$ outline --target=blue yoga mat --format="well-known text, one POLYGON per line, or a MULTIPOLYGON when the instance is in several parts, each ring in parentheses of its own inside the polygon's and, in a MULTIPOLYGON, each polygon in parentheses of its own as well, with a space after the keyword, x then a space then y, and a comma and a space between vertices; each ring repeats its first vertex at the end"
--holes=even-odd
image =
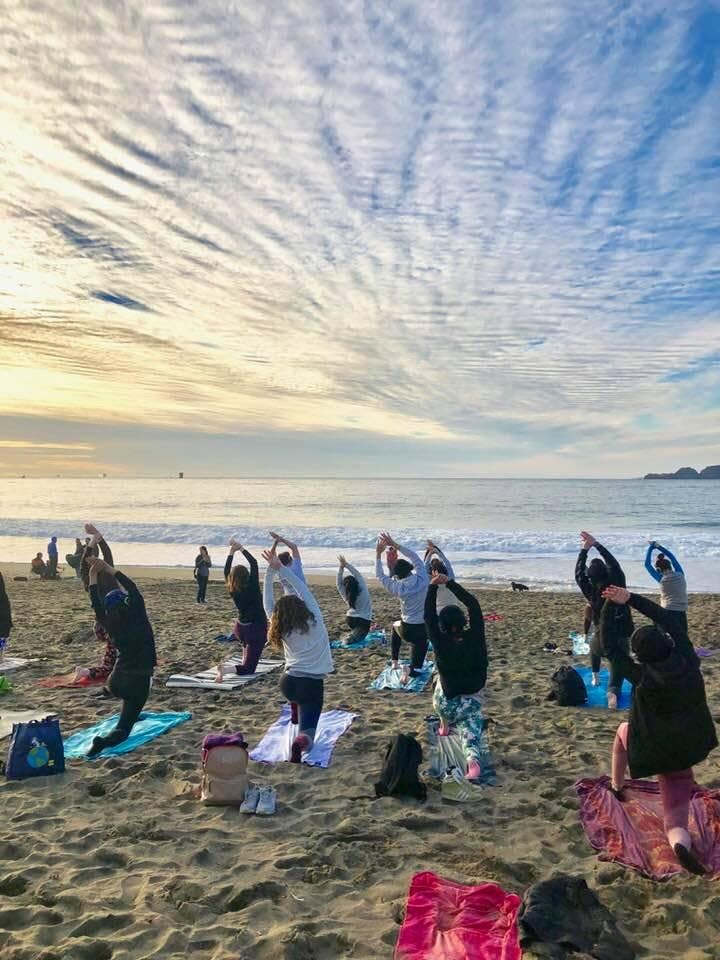
POLYGON ((345 644, 340 641, 332 641, 330 644, 331 648, 336 649, 356 650, 365 648, 374 644, 381 645, 386 639, 384 631, 370 631, 364 639, 358 642, 349 645, 345 644))
MULTIPOLYGON (((377 690, 395 690, 403 692, 422 692, 426 686, 433 672, 433 664, 426 661, 419 675, 412 677, 406 685, 400 684, 401 670, 393 670, 390 664, 386 666, 377 678, 369 685, 368 689, 377 690)), ((401 665, 409 664, 409 660, 400 661, 401 665)))
MULTIPOLYGON (((144 712, 134 726, 128 739, 102 751, 96 756, 103 757, 128 753, 159 736, 168 730, 190 719, 192 714, 188 712, 174 713, 156 713, 144 712)), ((95 736, 107 736, 115 727, 119 718, 117 714, 103 720, 88 728, 73 734, 63 743, 66 758, 74 759, 86 757, 95 736)))
MULTIPOLYGON (((600 685, 596 687, 591 687, 592 672, 590 667, 584 666, 575 666, 576 670, 584 681, 588 695, 588 702, 582 706, 590 708, 607 708, 607 691, 609 679, 609 670, 604 668, 599 672, 600 685)), ((628 709, 630 705, 632 687, 626 678, 622 686, 618 702, 618 709, 628 709)))

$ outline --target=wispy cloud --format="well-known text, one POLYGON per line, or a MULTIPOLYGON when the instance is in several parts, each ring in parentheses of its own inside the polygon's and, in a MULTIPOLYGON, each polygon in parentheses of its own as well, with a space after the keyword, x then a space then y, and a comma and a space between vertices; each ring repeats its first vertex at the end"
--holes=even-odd
POLYGON ((0 118, 7 137, 0 165, 1 242, 8 257, 2 289, 0 411, 57 419, 87 418, 227 435, 263 432, 270 447, 289 430, 301 430, 331 470, 325 442, 355 432, 357 443, 347 454, 360 466, 373 438, 417 438, 416 456, 483 468, 485 449, 518 472, 570 472, 612 436, 614 470, 635 472, 642 460, 680 455, 690 437, 704 438, 700 459, 719 442, 720 376, 717 361, 720 267, 720 69, 720 8, 712 2, 571 2, 490 4, 351 0, 339 11, 324 2, 157 4, 99 2, 87 8, 42 2, 11 7, 0 62, 7 82, 0 118))

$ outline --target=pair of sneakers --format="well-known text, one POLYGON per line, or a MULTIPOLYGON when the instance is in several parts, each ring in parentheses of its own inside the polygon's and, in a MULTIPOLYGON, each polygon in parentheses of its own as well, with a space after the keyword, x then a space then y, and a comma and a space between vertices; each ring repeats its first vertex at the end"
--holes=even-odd
POLYGON ((252 814, 263 816, 275 815, 277 806, 277 795, 275 789, 271 786, 258 787, 251 784, 245 792, 244 798, 239 810, 240 813, 252 814))

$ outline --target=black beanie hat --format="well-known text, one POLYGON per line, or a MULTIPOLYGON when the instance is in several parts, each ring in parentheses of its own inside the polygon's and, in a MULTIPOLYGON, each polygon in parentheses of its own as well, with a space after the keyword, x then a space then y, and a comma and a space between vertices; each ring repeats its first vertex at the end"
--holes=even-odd
POLYGON ((655 663, 667 659, 674 647, 674 641, 666 632, 654 625, 648 625, 641 627, 634 631, 631 640, 632 649, 640 663, 655 663))

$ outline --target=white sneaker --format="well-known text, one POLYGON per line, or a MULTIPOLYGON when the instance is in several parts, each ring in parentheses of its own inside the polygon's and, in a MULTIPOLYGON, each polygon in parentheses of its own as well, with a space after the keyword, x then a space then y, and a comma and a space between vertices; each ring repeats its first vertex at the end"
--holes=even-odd
POLYGON ((259 799, 256 806, 255 812, 257 815, 266 816, 274 815, 276 813, 277 797, 275 789, 271 786, 259 788, 259 799))
POLYGON ((599 674, 597 673, 593 673, 592 676, 591 682, 591 686, 596 687, 600 685, 600 681, 599 674))
POLYGON ((260 796, 260 790, 254 786, 250 786, 246 789, 243 801, 239 808, 239 812, 242 813, 253 814, 257 812, 257 808, 260 796))

